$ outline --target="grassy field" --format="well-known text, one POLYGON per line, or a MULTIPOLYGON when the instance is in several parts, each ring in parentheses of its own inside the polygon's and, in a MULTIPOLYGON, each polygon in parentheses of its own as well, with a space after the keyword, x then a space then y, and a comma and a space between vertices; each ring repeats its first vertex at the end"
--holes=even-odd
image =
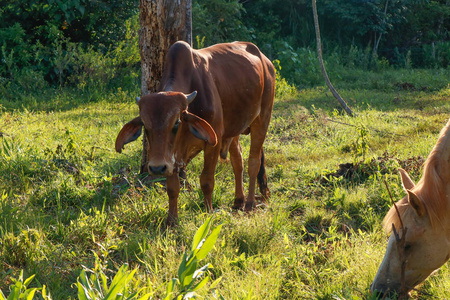
MULTIPOLYGON (((271 198, 269 204, 249 214, 230 210, 234 193, 232 169, 230 163, 219 163, 216 173, 216 184, 213 197, 214 226, 223 225, 216 245, 204 261, 213 264, 211 278, 223 278, 214 289, 202 289, 198 293, 207 299, 222 296, 226 299, 371 299, 369 288, 384 254, 387 238, 382 230, 381 222, 391 203, 382 181, 386 180, 396 200, 404 196, 396 169, 401 166, 410 172, 414 181, 421 177, 421 165, 435 143, 439 132, 450 116, 448 70, 389 70, 377 73, 346 69, 333 83, 357 114, 354 119, 344 115, 329 91, 324 86, 293 91, 285 84, 279 83, 272 121, 265 145, 266 160, 271 198), (341 164, 352 163, 346 176, 333 176, 341 164)), ((114 141, 123 124, 136 116, 138 111, 133 99, 138 94, 120 89, 99 92, 63 88, 18 95, 5 94, 0 100, 0 288, 6 295, 14 279, 24 270, 24 277, 37 274, 29 287, 45 285, 54 299, 78 299, 75 283, 83 268, 101 267, 107 276, 113 276, 124 263, 137 270, 134 279, 135 289, 144 287, 157 299, 165 297, 167 283, 176 276, 183 252, 188 248, 197 229, 210 216, 205 213, 198 177, 202 167, 201 154, 188 166, 188 178, 179 198, 179 227, 168 229, 164 226, 168 205, 163 183, 151 181, 139 173, 141 142, 130 143, 121 155, 114 152, 114 141)), ((417 299, 450 299, 450 271, 448 263, 412 294, 417 299)), ((249 138, 244 135, 241 140, 245 160, 248 156, 249 138)))

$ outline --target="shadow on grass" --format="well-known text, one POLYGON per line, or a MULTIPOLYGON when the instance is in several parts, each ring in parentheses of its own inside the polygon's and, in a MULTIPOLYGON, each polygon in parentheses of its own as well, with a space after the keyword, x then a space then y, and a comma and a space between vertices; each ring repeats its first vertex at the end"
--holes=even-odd
POLYGON ((81 90, 75 88, 67 87, 62 88, 48 87, 38 90, 20 93, 20 91, 6 94, 0 90, 0 111, 27 111, 40 112, 63 111, 68 111, 87 104, 97 103, 103 101, 107 101, 111 103, 133 103, 136 96, 140 95, 139 87, 137 84, 135 89, 131 88, 123 89, 121 87, 113 88, 97 88, 81 90))

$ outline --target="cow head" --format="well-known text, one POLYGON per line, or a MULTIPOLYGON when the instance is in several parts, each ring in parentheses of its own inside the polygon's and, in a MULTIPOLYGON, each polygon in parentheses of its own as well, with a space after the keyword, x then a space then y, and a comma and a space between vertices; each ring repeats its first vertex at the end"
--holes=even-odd
POLYGON ((447 197, 449 190, 445 188, 434 188, 430 190, 428 185, 430 181, 423 180, 416 186, 405 170, 399 169, 404 189, 407 194, 403 199, 397 202, 397 207, 392 207, 384 219, 385 229, 396 228, 398 234, 391 231, 384 258, 372 283, 370 290, 381 295, 392 293, 397 293, 399 299, 428 277, 432 273, 450 259, 450 222, 446 219, 441 221, 435 220, 434 227, 432 221, 436 215, 430 213, 426 203, 435 200, 440 193, 432 193, 440 190, 444 190, 443 197, 447 197), (402 279, 402 271, 404 274, 402 279))
POLYGON ((140 116, 132 120, 123 126, 116 139, 115 148, 117 152, 121 153, 124 145, 137 139, 141 134, 143 126, 145 131, 147 140, 147 159, 149 171, 155 175, 162 175, 167 176, 171 175, 179 162, 176 161, 177 152, 184 149, 177 149, 185 145, 182 141, 187 138, 189 134, 212 145, 217 145, 217 136, 210 124, 198 116, 188 112, 188 106, 194 99, 197 93, 197 91, 187 95, 180 92, 164 92, 156 93, 145 96, 138 100, 140 116))

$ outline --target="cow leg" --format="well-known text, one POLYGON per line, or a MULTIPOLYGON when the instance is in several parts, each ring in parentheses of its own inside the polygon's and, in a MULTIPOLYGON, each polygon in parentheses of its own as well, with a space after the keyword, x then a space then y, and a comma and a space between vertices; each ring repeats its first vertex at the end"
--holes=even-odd
POLYGON ((239 136, 234 137, 230 145, 229 151, 230 153, 230 158, 234 174, 235 180, 235 198, 234 203, 232 207, 234 209, 242 209, 245 202, 245 196, 243 188, 243 170, 244 170, 241 147, 239 143, 239 136))
POLYGON ((167 225, 169 226, 173 226, 177 224, 178 215, 177 206, 178 198, 180 190, 180 182, 178 174, 174 171, 173 175, 167 176, 166 180, 167 192, 169 199, 169 207, 167 221, 167 225))
POLYGON ((261 124, 261 118, 259 117, 252 123, 250 132, 251 136, 251 140, 250 151, 248 162, 249 187, 247 199, 245 205, 245 211, 252 211, 255 207, 255 194, 256 182, 257 176, 260 170, 261 160, 262 146, 265 139, 268 124, 261 124))
POLYGON ((203 170, 200 176, 200 183, 201 187, 204 197, 204 201, 207 212, 212 212, 212 195, 214 187, 214 176, 219 154, 220 147, 205 146, 204 155, 204 165, 203 170))

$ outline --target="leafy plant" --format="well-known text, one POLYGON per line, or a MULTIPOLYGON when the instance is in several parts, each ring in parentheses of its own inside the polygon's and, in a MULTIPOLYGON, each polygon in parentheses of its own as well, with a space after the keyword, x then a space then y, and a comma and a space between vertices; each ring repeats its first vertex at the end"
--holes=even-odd
POLYGON ((369 147, 368 140, 369 132, 365 125, 362 124, 357 127, 357 131, 358 135, 356 139, 353 143, 353 150, 352 148, 354 164, 355 163, 357 163, 359 158, 360 159, 364 162, 366 158, 367 153, 368 155, 369 147))
POLYGON ((275 94, 276 98, 287 97, 293 97, 297 92, 295 86, 289 84, 286 80, 286 79, 281 76, 281 70, 282 68, 279 60, 275 60, 274 59, 273 64, 275 68, 276 75, 276 79, 275 94))
POLYGON ((205 37, 204 35, 201 39, 199 35, 197 35, 196 38, 197 45, 197 49, 200 49, 205 47, 205 37))
POLYGON ((41 291, 41 295, 44 300, 52 300, 50 293, 46 289, 45 285, 41 288, 28 288, 28 286, 34 279, 35 275, 33 275, 28 278, 24 280, 23 277, 23 269, 17 279, 11 279, 15 283, 10 286, 10 293, 8 297, 6 297, 0 289, 0 300, 16 300, 23 299, 32 300, 34 296, 37 291, 41 291))
MULTIPOLYGON (((211 234, 207 236, 211 226, 211 216, 197 231, 193 239, 191 250, 183 255, 178 271, 178 278, 174 278, 168 282, 166 289, 166 295, 164 299, 168 300, 173 299, 187 299, 196 297, 196 292, 204 287, 210 281, 210 274, 201 279, 201 278, 212 266, 208 263, 203 266, 199 267, 199 262, 205 258, 214 246, 220 232, 222 224, 212 229, 211 234)), ((78 278, 77 282, 78 296, 79 300, 104 299, 102 300, 117 299, 125 299, 129 300, 134 299, 142 300, 149 299, 153 296, 153 292, 148 292, 144 287, 135 292, 132 291, 138 289, 133 277, 137 270, 137 268, 129 272, 127 264, 121 266, 117 273, 108 286, 108 279, 103 270, 105 267, 95 253, 96 260, 95 268, 91 270, 85 267, 78 278)), ((210 285, 209 289, 213 289, 222 279, 218 278, 210 285)))
MULTIPOLYGON (((206 257, 213 247, 221 230, 222 224, 212 229, 211 234, 207 237, 211 224, 212 217, 209 217, 206 221, 197 231, 194 237, 190 251, 184 253, 178 271, 178 278, 173 278, 167 286, 165 300, 176 299, 180 299, 196 298, 196 292, 205 286, 210 281, 210 274, 201 280, 200 279, 212 266, 208 263, 199 268, 199 262, 206 257)), ((212 289, 221 281, 222 277, 220 277, 213 282, 209 288, 212 289)))
POLYGON ((97 299, 110 300, 117 299, 132 300, 130 299, 143 300, 150 299, 152 295, 151 293, 146 293, 144 288, 136 292, 132 292, 130 286, 137 269, 130 271, 129 272, 127 263, 121 266, 109 285, 107 276, 103 272, 100 261, 97 255, 96 256, 97 263, 94 271, 87 268, 82 270, 76 284, 78 291, 78 300, 85 300, 97 299), (91 273, 89 276, 87 272, 91 273), (144 294, 140 296, 141 292, 144 294))

